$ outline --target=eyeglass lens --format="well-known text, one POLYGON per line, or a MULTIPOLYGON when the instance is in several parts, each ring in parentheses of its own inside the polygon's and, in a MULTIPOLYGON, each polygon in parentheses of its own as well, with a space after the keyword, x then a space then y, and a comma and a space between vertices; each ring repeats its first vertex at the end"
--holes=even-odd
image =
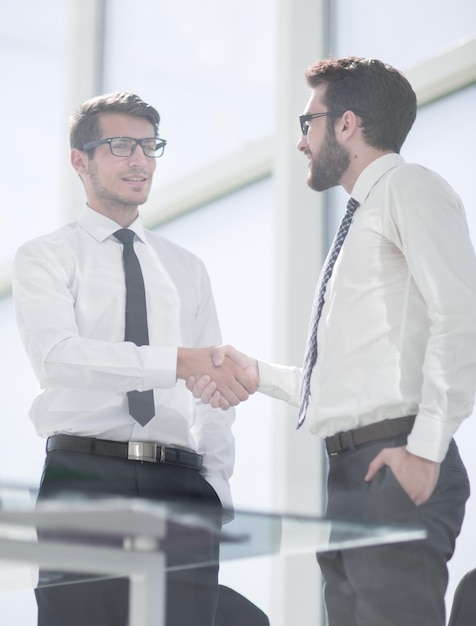
POLYGON ((114 138, 109 141, 112 155, 123 157, 132 155, 137 145, 140 144, 146 156, 159 156, 163 153, 165 142, 153 138, 138 140, 131 138, 124 138, 120 137, 118 138, 114 138))
POLYGON ((304 115, 300 116, 300 121, 301 131, 303 135, 307 135, 309 130, 309 121, 313 118, 309 115, 304 115))

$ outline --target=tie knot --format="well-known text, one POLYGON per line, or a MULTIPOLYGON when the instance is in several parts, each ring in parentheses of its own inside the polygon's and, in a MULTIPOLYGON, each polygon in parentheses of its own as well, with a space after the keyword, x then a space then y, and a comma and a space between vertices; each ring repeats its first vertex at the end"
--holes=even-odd
POLYGON ((351 197, 348 202, 347 205, 347 212, 351 214, 353 214, 359 206, 360 204, 358 201, 351 197))
POLYGON ((135 234, 132 230, 126 229, 120 229, 114 233, 115 237, 123 244, 132 244, 134 240, 135 236, 135 234))

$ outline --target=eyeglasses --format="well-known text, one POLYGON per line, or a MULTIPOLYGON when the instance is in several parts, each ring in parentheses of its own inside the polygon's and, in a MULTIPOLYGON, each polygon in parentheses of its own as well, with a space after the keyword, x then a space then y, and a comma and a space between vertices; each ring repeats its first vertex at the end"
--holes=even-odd
POLYGON ((307 136, 309 129, 309 121, 315 118, 327 116, 340 116, 344 114, 341 112, 325 112, 321 113, 309 114, 300 115, 299 118, 302 135, 307 136))
POLYGON ((139 143, 142 148, 144 155, 148 157, 157 158, 162 156, 167 142, 163 139, 154 138, 136 139, 128 137, 115 137, 88 142, 82 146, 82 150, 86 151, 91 150, 96 147, 103 144, 109 144, 111 154, 118 157, 131 157, 139 143))

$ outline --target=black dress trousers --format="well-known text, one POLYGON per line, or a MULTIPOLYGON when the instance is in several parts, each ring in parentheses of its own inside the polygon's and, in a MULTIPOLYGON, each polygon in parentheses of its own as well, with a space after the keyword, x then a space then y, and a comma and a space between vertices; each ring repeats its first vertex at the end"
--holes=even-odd
MULTIPOLYGON (((185 505, 188 512, 205 511, 215 532, 184 530, 182 525, 167 524, 166 557, 168 566, 179 566, 183 564, 209 562, 213 565, 179 569, 167 573, 166 606, 166 626, 213 626, 218 596, 218 556, 219 548, 217 533, 221 526, 222 510, 220 501, 214 490, 197 470, 177 466, 105 457, 77 452, 53 451, 47 455, 38 499, 61 498, 63 493, 74 494, 87 499, 114 496, 149 499, 154 501, 185 505)), ((38 606, 38 626, 127 626, 129 581, 123 578, 101 580, 71 583, 74 577, 56 572, 42 571, 38 587, 35 592, 38 606)))

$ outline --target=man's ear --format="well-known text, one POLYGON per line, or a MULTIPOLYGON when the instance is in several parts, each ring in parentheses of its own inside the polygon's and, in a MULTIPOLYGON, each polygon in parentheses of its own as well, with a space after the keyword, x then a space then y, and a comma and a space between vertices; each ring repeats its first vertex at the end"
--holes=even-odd
POLYGON ((359 119, 355 113, 351 110, 347 110, 338 121, 338 127, 343 139, 348 139, 352 137, 359 128, 359 119))
POLYGON ((85 174, 89 171, 87 153, 78 149, 73 148, 71 152, 71 162, 72 166, 76 172, 80 175, 85 174))

